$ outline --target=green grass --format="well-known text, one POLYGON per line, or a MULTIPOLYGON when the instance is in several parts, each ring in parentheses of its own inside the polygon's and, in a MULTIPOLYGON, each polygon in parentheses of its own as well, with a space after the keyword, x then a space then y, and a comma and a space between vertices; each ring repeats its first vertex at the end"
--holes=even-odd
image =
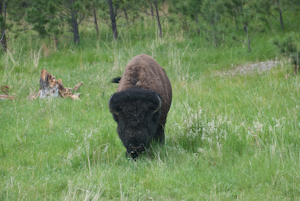
MULTIPOLYGON (((110 30, 104 28, 100 39, 95 39, 91 33, 84 33, 81 44, 77 46, 61 41, 59 50, 55 50, 51 42, 32 36, 24 43, 23 39, 10 39, 10 54, 2 55, 0 63, 0 85, 7 85, 11 87, 10 93, 19 99, 14 101, 0 101, 0 200, 246 200, 298 200, 300 196, 300 135, 300 85, 298 75, 283 79, 291 67, 287 63, 263 74, 225 77, 218 76, 216 72, 229 70, 234 66, 247 63, 272 59, 277 55, 271 42, 272 38, 284 36, 294 31, 262 33, 258 34, 252 45, 252 53, 247 53, 247 48, 238 43, 225 43, 222 47, 215 49, 201 37, 178 32, 166 32, 163 39, 157 39, 153 33, 143 34, 138 38, 140 31, 132 32, 121 30, 119 42, 110 41, 110 30), (166 144, 162 147, 154 145, 150 153, 143 156, 135 162, 125 157, 125 150, 116 132, 116 125, 109 111, 107 103, 111 94, 115 92, 117 85, 110 83, 111 78, 121 75, 128 61, 134 56, 143 53, 151 55, 163 66, 171 80, 173 91, 173 100, 166 127, 166 144), (44 68, 62 80, 65 86, 73 87, 79 82, 85 82, 79 90, 83 95, 78 102, 69 99, 27 100, 28 94, 38 91, 40 71, 44 68)), ((150 32, 150 25, 143 27, 150 32)), ((171 26, 166 23, 165 27, 171 30, 171 26)))

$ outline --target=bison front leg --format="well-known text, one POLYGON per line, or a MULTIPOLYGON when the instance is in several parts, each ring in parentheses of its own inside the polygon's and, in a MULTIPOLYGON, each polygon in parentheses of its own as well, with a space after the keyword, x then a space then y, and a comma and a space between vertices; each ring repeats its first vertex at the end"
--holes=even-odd
POLYGON ((165 142, 164 126, 165 125, 159 124, 158 125, 156 134, 153 139, 155 141, 160 143, 158 144, 164 144, 165 142))

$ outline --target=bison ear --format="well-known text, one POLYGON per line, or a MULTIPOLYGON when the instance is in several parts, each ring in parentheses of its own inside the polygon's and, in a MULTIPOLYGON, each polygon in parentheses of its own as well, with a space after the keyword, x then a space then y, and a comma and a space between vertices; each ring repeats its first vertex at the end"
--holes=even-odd
POLYGON ((154 110, 152 114, 154 114, 158 111, 160 110, 161 106, 161 100, 160 96, 156 93, 155 94, 158 99, 158 103, 159 101, 158 106, 155 110, 154 110))
POLYGON ((111 105, 114 95, 116 94, 113 94, 110 98, 108 103, 111 114, 112 113, 118 116, 118 113, 116 109, 112 103, 111 105))

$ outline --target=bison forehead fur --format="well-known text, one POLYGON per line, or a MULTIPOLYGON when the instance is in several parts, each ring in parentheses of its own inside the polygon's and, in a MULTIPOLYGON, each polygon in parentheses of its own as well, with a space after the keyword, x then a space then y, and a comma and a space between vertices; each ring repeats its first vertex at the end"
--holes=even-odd
POLYGON ((140 145, 149 146, 152 140, 162 143, 165 139, 164 132, 164 127, 166 122, 167 114, 171 105, 172 97, 172 90, 170 82, 163 68, 150 56, 143 54, 135 57, 128 63, 122 77, 113 79, 113 82, 119 83, 117 91, 111 98, 109 102, 110 111, 113 113, 114 118, 118 124, 118 134, 127 150, 127 152, 132 151, 132 147, 136 147, 140 148, 140 145))

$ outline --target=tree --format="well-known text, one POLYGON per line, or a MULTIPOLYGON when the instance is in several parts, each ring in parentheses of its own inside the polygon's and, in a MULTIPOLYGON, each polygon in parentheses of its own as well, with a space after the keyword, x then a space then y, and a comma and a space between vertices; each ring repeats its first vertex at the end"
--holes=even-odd
POLYGON ((259 0, 261 1, 257 1, 254 3, 254 7, 257 13, 262 14, 262 16, 266 16, 259 18, 263 21, 266 22, 270 25, 272 25, 272 21, 271 17, 275 18, 277 20, 276 16, 273 15, 272 11, 275 5, 273 0, 259 0))
POLYGON ((244 14, 243 13, 242 10, 243 12, 242 6, 243 8, 242 1, 240 0, 228 0, 224 2, 224 6, 226 10, 226 12, 229 16, 230 19, 234 20, 235 24, 237 30, 239 30, 239 25, 238 27, 239 21, 239 16, 244 14))
POLYGON ((117 26, 116 21, 117 23, 116 18, 118 9, 118 5, 120 4, 115 5, 115 9, 114 10, 113 0, 108 0, 109 9, 111 22, 111 26, 113 34, 113 37, 116 41, 118 38, 117 26))
POLYGON ((246 40, 240 39, 239 39, 235 36, 233 36, 233 39, 247 44, 248 48, 248 51, 251 52, 251 43, 253 40, 253 38, 257 32, 261 29, 262 25, 258 20, 257 12, 256 14, 253 4, 249 3, 242 8, 244 8, 243 13, 242 20, 242 24, 244 28, 246 36, 246 40))
POLYGON ((117 22, 118 19, 121 15, 122 10, 121 12, 120 6, 125 2, 121 0, 102 0, 104 1, 100 1, 99 8, 100 10, 99 15, 102 21, 102 22, 106 23, 109 27, 111 27, 113 35, 113 39, 116 40, 118 39, 117 22))
POLYGON ((281 4, 280 4, 279 0, 276 0, 277 8, 277 9, 279 13, 279 18, 281 26, 281 29, 284 29, 283 19, 282 14, 283 11, 282 10, 281 4))
MULTIPOLYGON (((195 19, 197 26, 197 32, 200 33, 199 19, 198 16, 200 15, 201 11, 202 0, 185 0, 187 1, 174 0, 170 6, 169 7, 169 12, 177 15, 182 24, 183 29, 188 29, 188 24, 187 19, 190 18, 195 19)), ((172 18, 169 19, 173 20, 172 18)))
MULTIPOLYGON (((282 29, 284 29, 283 18, 282 16, 283 10, 279 1, 280 0, 261 0, 259 1, 253 1, 254 9, 255 7, 256 12, 263 15, 264 16, 266 16, 266 20, 265 18, 261 18, 262 21, 268 21, 269 24, 272 25, 272 20, 270 19, 274 19, 280 22, 281 28, 282 29), (275 11, 279 13, 279 16, 276 16, 274 13, 275 11)), ((290 2, 285 2, 286 4, 290 2)), ((287 5, 286 7, 288 7, 287 5)))
POLYGON ((189 2, 188 6, 189 16, 190 16, 195 19, 197 26, 197 32, 200 33, 200 28, 198 16, 199 16, 201 12, 201 8, 203 1, 204 0, 191 0, 187 1, 189 2))
POLYGON ((58 9, 59 2, 55 0, 50 1, 36 0, 32 1, 32 5, 27 9, 26 21, 32 24, 33 26, 33 30, 37 31, 42 37, 49 36, 54 38, 56 47, 57 49, 58 43, 58 37, 63 33, 62 28, 62 24, 59 16, 58 9))
POLYGON ((201 9, 201 15, 203 19, 203 29, 212 37, 213 43, 215 47, 218 47, 220 43, 222 40, 222 35, 224 32, 223 28, 224 28, 221 23, 221 19, 224 9, 223 1, 221 0, 204 0, 201 9))
POLYGON ((300 7, 300 1, 298 0, 291 0, 289 1, 290 3, 291 8, 295 11, 298 11, 299 13, 300 7))
POLYGON ((84 13, 87 2, 86 0, 50 0, 46 1, 42 0, 31 0, 29 5, 26 10, 27 14, 25 20, 33 25, 33 30, 37 31, 41 36, 50 35, 54 37, 56 42, 57 47, 58 36, 62 34, 64 25, 66 24, 69 30, 73 35, 73 40, 76 44, 80 42, 79 31, 79 25, 82 21, 84 19, 85 13, 84 13))
POLYGON ((152 20, 155 16, 157 22, 159 33, 159 37, 162 38, 163 34, 162 32, 161 19, 160 19, 161 17, 159 13, 159 8, 160 6, 163 2, 163 0, 147 0, 143 1, 145 2, 144 6, 140 6, 143 8, 139 10, 143 13, 147 13, 145 14, 153 16, 152 20), (148 13, 147 8, 149 8, 150 6, 150 12, 152 13, 148 13))
POLYGON ((6 10, 7 2, 3 0, 1 0, 0 3, 0 35, 1 33, 0 37, 1 37, 0 39, 2 47, 4 52, 6 52, 7 48, 6 31, 7 26, 6 23, 6 10))
POLYGON ((75 43, 79 43, 80 42, 79 31, 79 25, 82 21, 83 20, 85 15, 84 13, 86 1, 82 0, 63 0, 63 3, 66 13, 61 15, 64 16, 71 28, 72 29, 70 29, 73 34, 73 38, 75 43))
POLYGON ((157 21, 159 30, 159 37, 162 38, 162 31, 160 19, 158 8, 158 0, 154 0, 153 3, 155 8, 156 16, 157 21))
POLYGON ((124 17, 126 21, 128 28, 130 25, 130 16, 133 20, 138 17, 139 17, 139 7, 143 6, 142 5, 141 1, 137 0, 123 0, 121 4, 120 3, 120 16, 124 17), (121 14, 124 14, 124 16, 122 15, 121 14))
POLYGON ((189 1, 185 1, 185 2, 180 1, 177 5, 181 12, 180 11, 180 16, 179 18, 182 24, 182 28, 185 30, 189 30, 189 24, 187 20, 190 16, 189 8, 189 4, 187 3, 191 3, 189 1))
POLYGON ((287 37, 280 41, 281 40, 274 40, 273 42, 277 47, 279 51, 280 54, 287 57, 291 59, 291 61, 294 66, 294 73, 297 74, 298 74, 299 68, 299 62, 300 54, 299 50, 297 46, 297 43, 294 38, 296 37, 292 35, 287 36, 287 37))
MULTIPOLYGON (((0 24, 1 44, 4 51, 6 51, 8 47, 7 46, 7 30, 13 30, 12 28, 13 26, 18 27, 23 21, 26 11, 27 7, 30 5, 27 1, 13 0, 0 0, 0 24)), ((26 30, 26 26, 25 29, 23 26, 22 31, 26 30)))
POLYGON ((101 2, 96 0, 91 0, 87 5, 86 9, 87 7, 87 10, 90 10, 88 11, 92 10, 93 22, 95 24, 95 28, 98 38, 99 36, 98 20, 97 10, 100 8, 101 5, 101 2))

